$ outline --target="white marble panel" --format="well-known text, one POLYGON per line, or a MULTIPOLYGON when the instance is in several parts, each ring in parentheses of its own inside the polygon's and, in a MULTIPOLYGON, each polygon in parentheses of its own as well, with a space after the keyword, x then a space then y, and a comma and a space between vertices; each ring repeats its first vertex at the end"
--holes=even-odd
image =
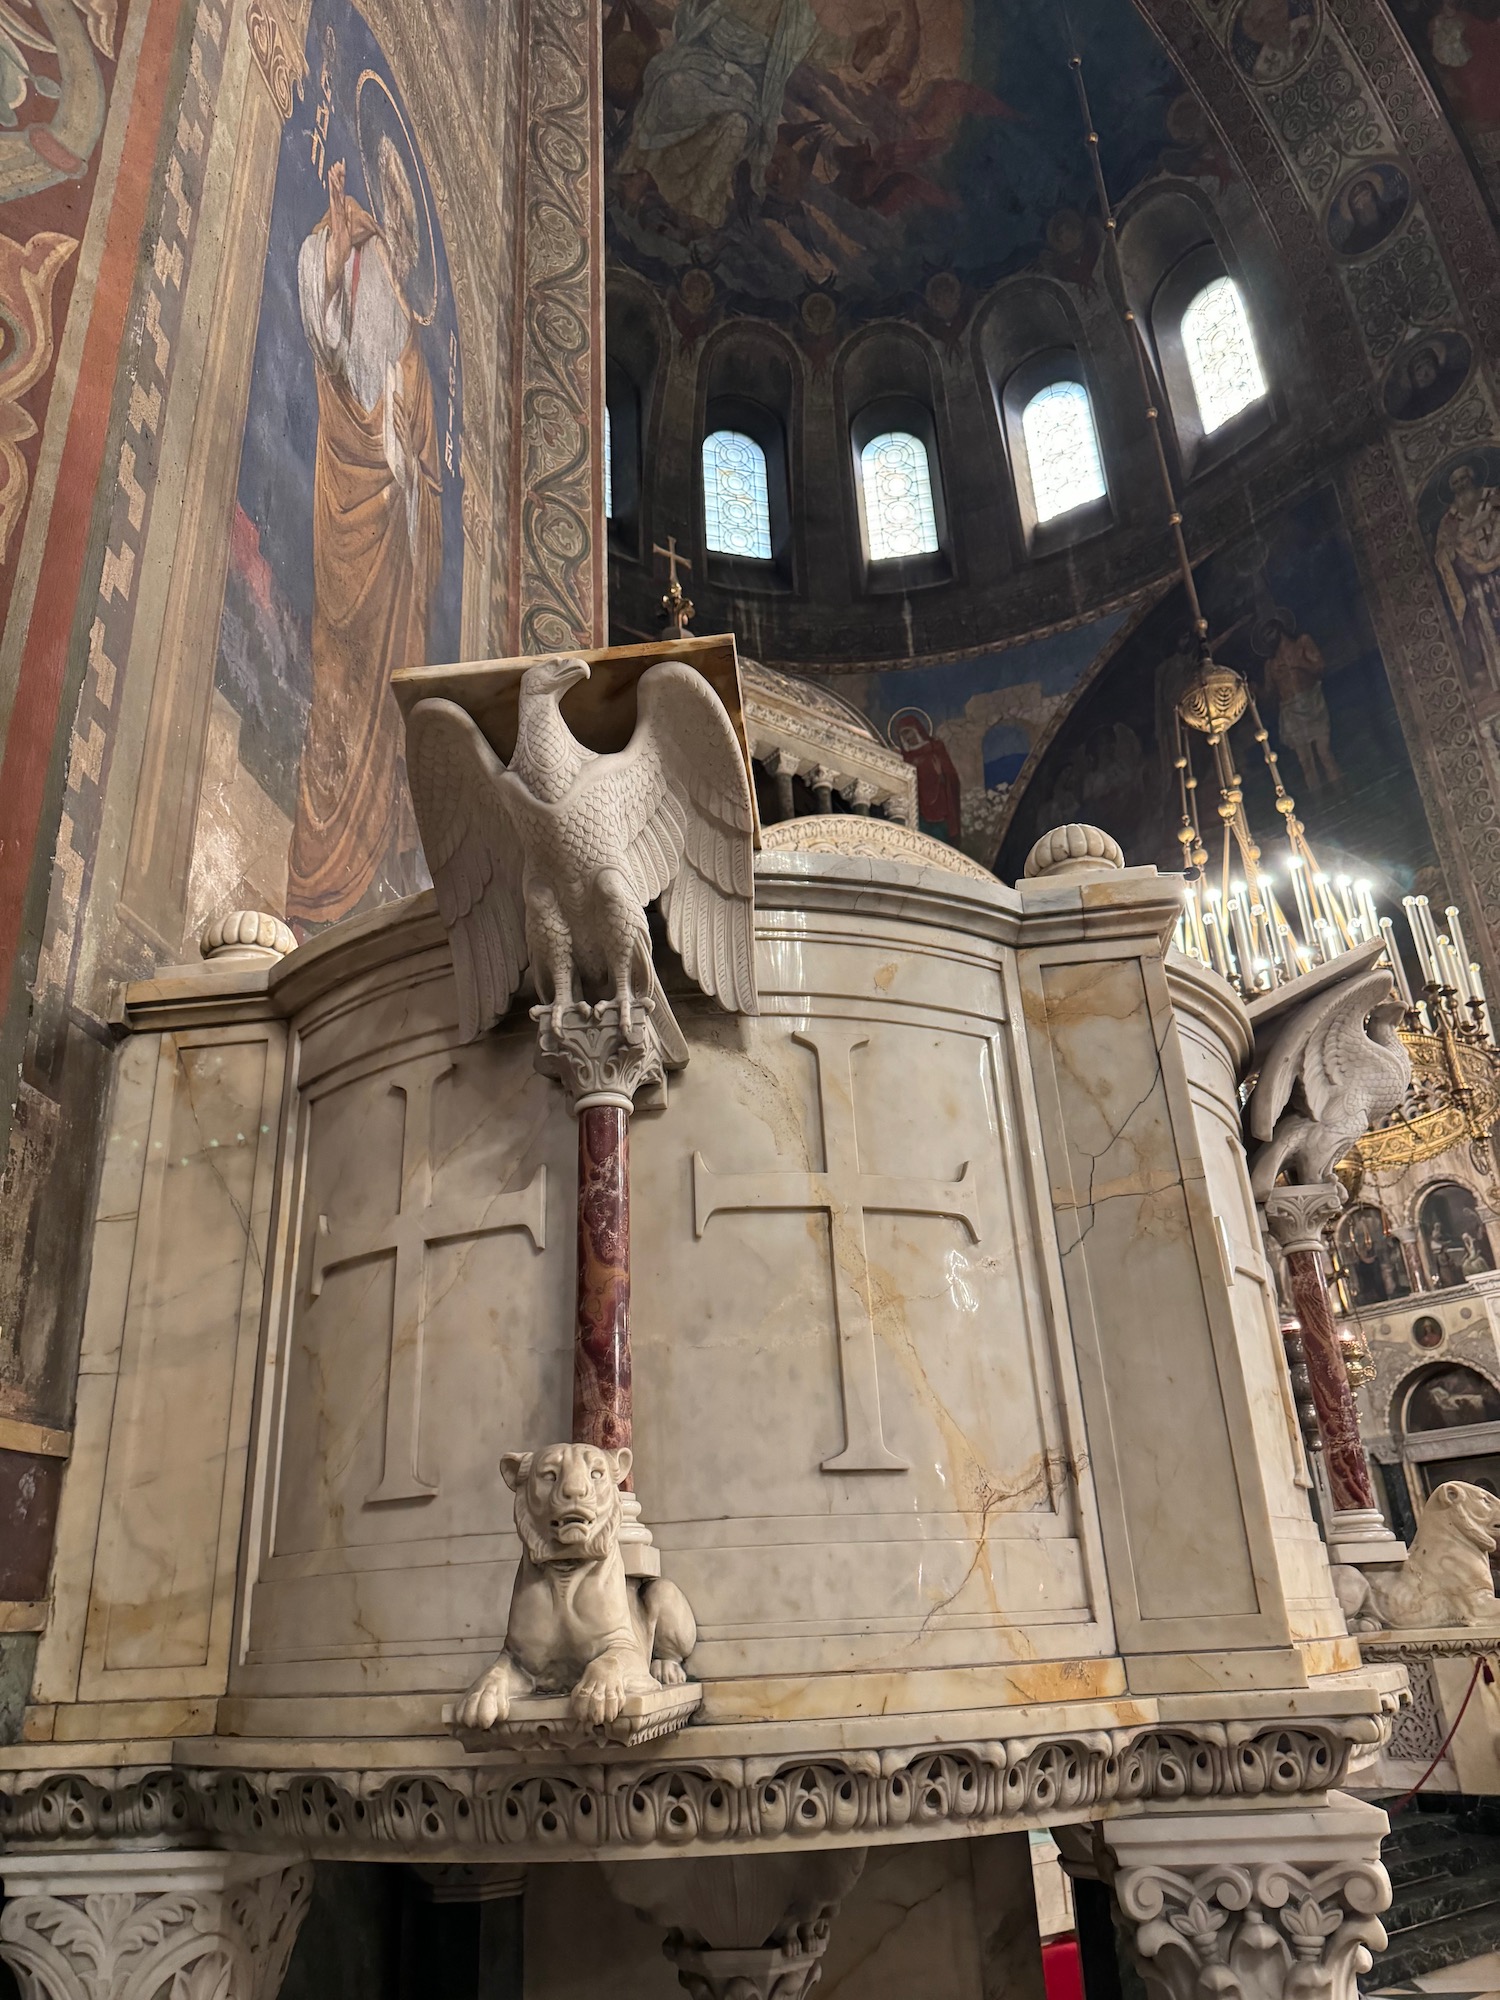
POLYGON ((1292 1653, 1244 1378, 1178 1039, 1155 942, 1142 938, 1133 952, 1117 943, 1022 953, 1031 1031, 1067 1285, 1105 1524, 1111 1589, 1125 1653, 1159 1656, 1132 1670, 1132 1686, 1225 1685, 1242 1672, 1252 1685, 1304 1672, 1292 1653), (1272 1651, 1233 1665, 1232 1650, 1260 1645, 1272 1651))
POLYGON ((1237 1003, 1216 976, 1174 962, 1171 971, 1180 1043, 1186 1067, 1207 1188, 1226 1280, 1263 1481, 1293 1638, 1310 1640, 1342 1640, 1346 1624, 1333 1593, 1327 1553, 1308 1504, 1308 1475, 1280 1333, 1274 1285, 1265 1256, 1242 1143, 1235 1056, 1248 1055, 1248 1021, 1236 1021, 1237 1003))
MULTIPOLYGON (((269 1025, 144 1037, 127 1064, 122 1095, 128 1104, 143 1054, 154 1058, 149 1124, 116 1121, 125 1159, 106 1176, 102 1200, 131 1194, 137 1140, 144 1156, 129 1264, 128 1299, 118 1342, 118 1379, 112 1401, 98 1517, 99 1534, 79 1691, 84 1700, 215 1692, 224 1686, 278 1124, 283 1044, 280 1028, 269 1025)), ((97 1440, 88 1441, 79 1482, 97 1471, 97 1440)), ((93 1357, 101 1373, 111 1344, 102 1329, 93 1357)), ((125 1246, 106 1237, 106 1256, 124 1260, 125 1246)), ((118 1282, 119 1271, 106 1275, 105 1298, 118 1282)))

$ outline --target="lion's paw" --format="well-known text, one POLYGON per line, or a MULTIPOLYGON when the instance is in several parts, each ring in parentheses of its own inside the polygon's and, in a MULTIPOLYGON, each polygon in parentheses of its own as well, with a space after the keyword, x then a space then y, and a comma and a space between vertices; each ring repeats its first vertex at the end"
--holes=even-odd
POLYGON ((511 1697, 509 1663, 502 1658, 477 1680, 468 1691, 456 1712, 459 1725, 468 1729, 486 1729, 508 1718, 511 1697))
POLYGON ((606 1724, 615 1720, 623 1708, 627 1687, 627 1679, 623 1665, 615 1655, 606 1652, 588 1664, 572 1692, 571 1705, 574 1715, 584 1722, 606 1724))
POLYGON ((675 1686, 685 1684, 687 1679, 685 1667, 680 1660, 656 1658, 652 1661, 651 1670, 658 1683, 664 1686, 675 1686))

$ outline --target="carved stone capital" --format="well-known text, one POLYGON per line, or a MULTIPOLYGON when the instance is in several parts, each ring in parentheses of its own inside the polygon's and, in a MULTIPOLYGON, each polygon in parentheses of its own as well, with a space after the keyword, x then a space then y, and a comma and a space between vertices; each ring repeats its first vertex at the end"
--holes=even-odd
POLYGON ((651 1001, 636 1002, 633 1041, 622 1034, 617 1001, 573 1004, 564 1010, 560 1029, 553 1026, 553 1009, 541 1006, 531 1009, 538 1031, 537 1072, 562 1083, 574 1114, 598 1104, 632 1111, 638 1094, 651 1088, 664 1093, 667 1065, 659 1036, 651 1020, 651 1001))
POLYGON ((1358 2000, 1357 1979, 1387 1942, 1378 1914, 1391 1903, 1391 1885, 1379 1857, 1388 1822, 1378 1809, 1335 1794, 1322 1809, 1125 1819, 1107 1823, 1101 1837, 1113 1865, 1113 1890, 1151 2000, 1206 2000, 1231 1993, 1245 2000, 1358 2000))
POLYGON ((696 2000, 802 2000, 819 1979, 834 1916, 864 1868, 865 1848, 692 1861, 605 1864, 611 1891, 665 1928, 663 1953, 678 1970, 679 1984, 696 2000))
POLYGON ((840 787, 840 794, 858 816, 867 816, 870 810, 883 796, 873 784, 861 779, 853 779, 840 787))
POLYGON ((276 2000, 308 1901, 313 1877, 310 1865, 239 1854, 174 1852, 133 1854, 73 1854, 0 1858, 7 1898, 0 1913, 0 1956, 15 1974, 24 2000, 114 2000, 121 1994, 213 1995, 215 2000, 276 2000))
POLYGON ((1345 1189, 1338 1182, 1321 1182, 1309 1185, 1277 1185, 1264 1197, 1263 1206, 1266 1225, 1282 1250, 1289 1253, 1306 1250, 1321 1252, 1326 1248, 1323 1233, 1327 1224, 1339 1215, 1347 1200, 1345 1189))
POLYGON ((803 2000, 821 1976, 821 1963, 832 1929, 827 1921, 808 1925, 794 1938, 782 1943, 756 1948, 722 1949, 696 1948, 670 1936, 663 1944, 663 1953, 677 1969, 679 1985, 695 2000, 803 2000))

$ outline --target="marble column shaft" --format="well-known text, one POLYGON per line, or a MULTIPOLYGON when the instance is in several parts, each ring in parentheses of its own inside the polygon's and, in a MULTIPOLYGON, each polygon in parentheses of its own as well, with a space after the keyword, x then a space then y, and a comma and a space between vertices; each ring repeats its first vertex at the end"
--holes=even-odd
POLYGON ((1372 1477, 1359 1430, 1358 1415, 1338 1337, 1337 1323, 1326 1280, 1323 1229, 1343 1208, 1346 1197, 1340 1186, 1333 1182, 1275 1186, 1264 1199, 1265 1224, 1284 1250, 1284 1284, 1300 1326, 1302 1353, 1323 1446, 1323 1459, 1336 1514, 1368 1513, 1378 1518, 1372 1477))
POLYGON ((577 1304, 572 1439, 612 1450, 631 1445, 633 1421, 629 1311, 630 1288, 629 1113, 619 1106, 594 1104, 583 1107, 578 1116, 577 1304))
POLYGON ((1299 1248, 1286 1252, 1287 1282, 1301 1330, 1303 1355, 1324 1448, 1324 1458, 1334 1505, 1340 1513, 1376 1507, 1373 1484, 1358 1425, 1358 1415, 1340 1346, 1319 1249, 1299 1248))

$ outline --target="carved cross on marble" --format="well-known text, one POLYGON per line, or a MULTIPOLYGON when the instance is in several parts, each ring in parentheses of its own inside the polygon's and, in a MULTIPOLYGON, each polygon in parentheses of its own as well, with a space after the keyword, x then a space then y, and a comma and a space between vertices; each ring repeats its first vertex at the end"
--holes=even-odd
POLYGON ((399 1211, 384 1228, 350 1239, 320 1213, 312 1251, 309 1298, 316 1301, 331 1272, 381 1257, 395 1256, 394 1294, 388 1365, 382 1477, 363 1504, 430 1500, 438 1491, 437 1481, 425 1478, 420 1467, 421 1400, 426 1299, 426 1253, 429 1247, 524 1228, 537 1251, 545 1248, 546 1168, 540 1166, 523 1189, 456 1200, 434 1199, 434 1095, 437 1083, 457 1068, 449 1055, 429 1059, 390 1089, 405 1100, 399 1211))
POLYGON ((824 1168, 817 1172, 778 1171, 732 1175, 715 1173, 696 1151, 693 1157, 695 1232, 700 1239, 716 1212, 758 1210, 822 1211, 828 1214, 845 1433, 844 1450, 821 1463, 824 1472, 904 1472, 909 1465, 886 1446, 882 1430, 865 1218, 870 1212, 946 1216, 962 1221, 972 1242, 980 1241, 976 1185, 966 1162, 956 1181, 946 1182, 869 1173, 861 1170, 853 1085, 853 1053, 870 1039, 865 1031, 848 1023, 826 1020, 794 1033, 791 1040, 813 1051, 817 1065, 824 1168))

